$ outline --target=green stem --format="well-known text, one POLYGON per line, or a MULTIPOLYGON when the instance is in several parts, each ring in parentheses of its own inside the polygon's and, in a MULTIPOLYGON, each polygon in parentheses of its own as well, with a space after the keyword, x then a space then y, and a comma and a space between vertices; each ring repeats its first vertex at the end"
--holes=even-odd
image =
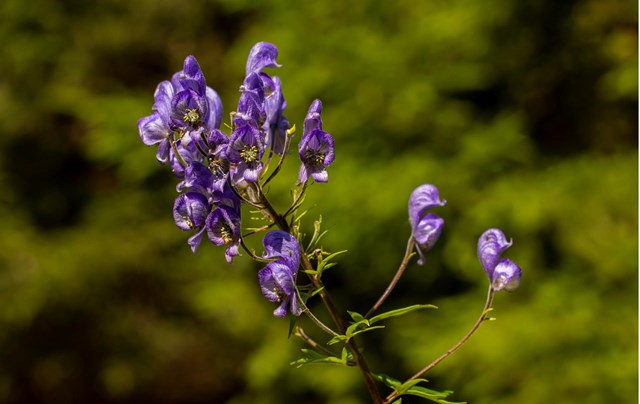
POLYGON ((406 268, 408 264, 410 259, 414 255, 412 253, 415 243, 412 235, 409 239, 404 257, 396 273, 385 291, 378 300, 371 308, 364 317, 369 318, 382 304, 387 298, 398 282, 406 268))
POLYGON ((296 285, 294 285, 296 291, 296 295, 304 313, 321 329, 333 337, 340 335, 334 331, 319 320, 310 310, 303 301, 299 291, 296 285))
MULTIPOLYGON (((319 291, 318 293, 337 328, 340 334, 345 334, 346 330, 346 326, 340 315, 338 310, 331 297, 318 276, 313 274, 315 271, 305 251, 301 248, 300 250, 301 264, 305 273, 307 273, 315 289, 319 291)), ((367 387, 369 393, 374 404, 381 404, 382 400, 375 381, 364 358, 361 354, 354 339, 350 339, 346 344, 347 349, 351 352, 357 366, 360 370, 367 387)), ((278 214, 267 198, 258 183, 256 188, 259 194, 258 197, 264 208, 281 229, 286 232, 290 232, 290 227, 284 215, 278 214)))

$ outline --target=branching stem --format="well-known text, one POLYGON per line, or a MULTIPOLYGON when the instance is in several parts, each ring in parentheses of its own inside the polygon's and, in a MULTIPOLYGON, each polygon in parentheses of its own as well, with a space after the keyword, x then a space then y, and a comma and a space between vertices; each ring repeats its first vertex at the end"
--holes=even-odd
MULTIPOLYGON (((339 312, 327 290, 318 276, 314 275, 315 271, 305 251, 301 248, 300 252, 301 264, 319 295, 337 328, 339 334, 345 334, 346 330, 346 326, 341 317, 339 312)), ((360 370, 367 387, 369 393, 374 404, 381 404, 382 400, 374 378, 373 377, 364 358, 361 354, 359 348, 353 338, 346 342, 346 346, 354 358, 356 365, 360 370)), ((284 215, 280 215, 269 201, 259 185, 257 184, 258 197, 264 208, 281 229, 286 232, 290 232, 290 227, 284 215)))
MULTIPOLYGON (((481 314, 477 321, 468 333, 457 343, 446 352, 435 360, 406 380, 409 381, 419 378, 452 354, 458 349, 477 331, 480 326, 487 318, 488 313, 493 309, 491 308, 494 292, 494 291, 490 284, 488 291, 486 302, 481 314)), ((400 395, 395 391, 388 396, 387 396, 383 403, 385 404, 390 403, 400 395)))

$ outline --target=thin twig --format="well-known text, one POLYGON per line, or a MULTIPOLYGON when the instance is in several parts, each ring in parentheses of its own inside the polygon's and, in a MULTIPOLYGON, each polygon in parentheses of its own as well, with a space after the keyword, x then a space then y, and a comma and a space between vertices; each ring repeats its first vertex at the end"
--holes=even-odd
POLYGON ((310 310, 303 301, 298 289, 296 285, 294 284, 295 289, 297 298, 302 307, 303 312, 321 329, 333 337, 340 335, 327 326, 318 319, 310 310))
POLYGON ((415 243, 412 235, 409 239, 404 257, 396 273, 385 291, 378 300, 371 308, 364 317, 369 318, 382 304, 387 298, 398 282, 406 268, 409 262, 410 258, 415 254, 412 253, 415 243))
MULTIPOLYGON (((462 339, 446 352, 438 358, 426 366, 421 370, 409 378, 406 382, 419 378, 452 354, 464 344, 477 330, 483 322, 487 319, 487 314, 493 309, 491 308, 494 291, 490 284, 488 291, 486 302, 482 312, 479 318, 471 329, 462 339)), ((384 403, 390 403, 399 396, 398 392, 394 390, 384 401, 384 403)))
POLYGON ((301 327, 296 327, 294 333, 297 336, 314 349, 322 352, 327 355, 337 357, 337 355, 315 341, 306 335, 304 331, 301 327))
MULTIPOLYGON (((283 150, 276 167, 275 166, 274 170, 264 182, 262 185, 265 186, 275 177, 280 170, 287 154, 290 146, 291 141, 293 137, 293 133, 295 132, 295 124, 293 127, 286 131, 285 144, 283 150)), ((272 134, 272 143, 268 160, 270 162, 272 155, 273 151, 273 147, 275 143, 275 136, 276 135, 272 134)))

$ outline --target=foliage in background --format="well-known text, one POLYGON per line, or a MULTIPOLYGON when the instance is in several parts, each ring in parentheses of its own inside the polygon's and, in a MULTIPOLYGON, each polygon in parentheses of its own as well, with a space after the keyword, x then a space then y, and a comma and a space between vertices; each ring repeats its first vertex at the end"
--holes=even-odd
MULTIPOLYGON (((390 309, 418 300, 441 307, 390 321, 385 334, 363 335, 362 346, 382 350, 370 365, 383 373, 410 375, 461 337, 482 306, 486 278, 475 256, 475 240, 486 227, 500 227, 519 244, 511 256, 525 271, 518 294, 499 296, 494 305, 498 324, 487 324, 468 344, 429 375, 434 388, 456 388, 455 399, 476 403, 637 402, 638 183, 637 130, 637 9, 631 2, 586 0, 577 2, 529 1, 376 2, 194 1, 179 6, 174 1, 4 1, 0 6, 0 186, 0 297, 0 401, 9 403, 66 402, 218 402, 243 403, 311 402, 358 403, 367 395, 355 370, 320 365, 297 369, 287 364, 299 356, 297 345, 286 339, 288 322, 275 320, 259 292, 254 265, 247 259, 228 267, 220 250, 203 245, 195 257, 171 221, 174 178, 152 161, 154 152, 141 146, 135 125, 138 118, 148 114, 154 85, 181 67, 185 55, 196 55, 207 79, 229 107, 235 101, 248 47, 260 40, 277 44, 289 120, 300 125, 311 99, 323 99, 323 120, 336 139, 336 158, 328 185, 309 189, 310 218, 322 213, 327 250, 349 249, 325 277, 336 299, 360 312, 369 307, 401 259, 409 229, 405 209, 411 189, 424 182, 434 183, 447 202, 444 233, 423 267, 412 266, 385 306, 390 309)), ((271 186, 270 195, 282 194, 281 204, 289 199, 287 176, 295 179, 297 164, 289 164, 271 186)))

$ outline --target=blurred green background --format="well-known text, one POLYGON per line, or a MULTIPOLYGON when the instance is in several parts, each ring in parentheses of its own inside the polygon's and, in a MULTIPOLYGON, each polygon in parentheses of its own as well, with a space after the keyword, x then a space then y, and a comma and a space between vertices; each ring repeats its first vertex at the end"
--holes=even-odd
MULTIPOLYGON (((309 187, 307 226, 321 214, 328 233, 322 244, 327 251, 349 250, 326 275, 326 284, 342 308, 365 312, 384 288, 401 260, 409 231, 406 208, 410 192, 423 182, 437 185, 448 206, 436 210, 446 221, 445 231, 421 268, 413 263, 383 309, 430 302, 441 308, 388 321, 386 330, 363 335, 362 345, 374 371, 406 378, 449 348, 470 328, 482 309, 487 281, 475 255, 477 237, 488 227, 500 227, 515 243, 507 254, 525 270, 519 291, 496 295, 494 317, 459 351, 428 374, 432 389, 454 389, 453 400, 481 403, 636 403, 638 399, 638 136, 637 3, 622 0, 358 1, 345 2, 116 0, 2 0, 0 10, 0 403, 365 403, 368 399, 358 371, 332 366, 290 367, 303 344, 287 337, 288 321, 272 318, 273 305, 262 298, 255 275, 259 267, 244 256, 227 266, 221 250, 206 242, 194 256, 170 216, 176 179, 138 139, 137 119, 150 113, 155 85, 180 69, 187 54, 196 56, 210 85, 220 93, 227 113, 234 109, 248 51, 256 41, 269 41, 279 46, 281 69, 268 71, 282 79, 289 121, 300 125, 313 98, 324 101, 324 128, 335 136, 337 153, 328 184, 309 187)), ((275 204, 284 208, 299 165, 294 152, 270 190, 275 204)), ((327 341, 302 319, 312 337, 327 341)), ((259 237, 249 243, 259 249, 259 237)))

